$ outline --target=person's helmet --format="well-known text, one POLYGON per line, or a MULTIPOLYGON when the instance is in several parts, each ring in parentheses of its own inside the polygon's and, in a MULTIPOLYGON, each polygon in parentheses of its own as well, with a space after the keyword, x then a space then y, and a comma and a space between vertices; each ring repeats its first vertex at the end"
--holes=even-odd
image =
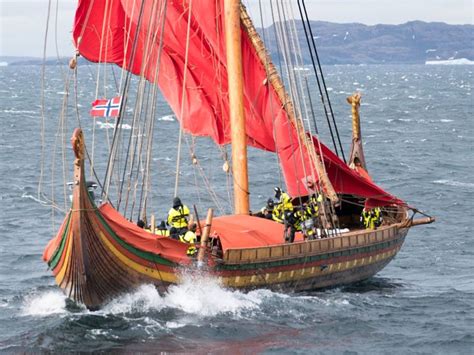
POLYGON ((272 198, 269 198, 267 201, 267 208, 269 208, 273 209, 274 207, 274 202, 272 198))
POLYGON ((275 187, 274 189, 275 193, 275 197, 278 198, 279 198, 282 192, 280 188, 281 187, 275 187))
POLYGON ((183 205, 182 204, 182 203, 179 197, 175 197, 173 200, 173 208, 175 208, 175 209, 183 205))
POLYGON ((145 226, 145 222, 141 219, 140 218, 137 222, 137 226, 141 228, 144 228, 145 226))

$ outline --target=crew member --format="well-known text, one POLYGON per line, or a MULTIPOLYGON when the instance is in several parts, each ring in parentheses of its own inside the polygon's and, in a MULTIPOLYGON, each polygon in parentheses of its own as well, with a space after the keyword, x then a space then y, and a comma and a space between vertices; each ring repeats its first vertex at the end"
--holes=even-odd
POLYGON ((167 228, 165 222, 166 221, 161 221, 161 223, 160 224, 156 226, 155 230, 155 234, 161 236, 170 236, 170 232, 167 228))
POLYGON ((179 239, 180 236, 185 234, 188 229, 189 208, 185 205, 183 205, 179 197, 175 197, 173 200, 173 207, 169 210, 168 215, 167 222, 171 227, 170 232, 170 236, 174 239, 179 239))
POLYGON ((382 218, 381 211, 380 207, 376 207, 375 209, 374 207, 374 223, 375 227, 379 227, 382 223, 382 218))
POLYGON ((137 222, 137 226, 140 228, 145 229, 146 225, 144 221, 141 219, 140 218, 137 222))
POLYGON ((189 230, 183 235, 179 235, 179 240, 184 243, 190 244, 190 245, 187 250, 187 254, 188 256, 192 256, 196 254, 197 250, 195 245, 197 240, 196 234, 195 234, 197 226, 196 223, 192 223, 189 227, 189 230))
POLYGON ((286 192, 282 191, 278 186, 274 188, 275 193, 275 197, 277 201, 278 201, 273 210, 272 219, 280 223, 284 223, 286 215, 290 216, 291 212, 293 212, 293 205, 290 196, 286 192))
POLYGON ((382 220, 381 215, 381 211, 379 207, 372 209, 364 208, 362 212, 361 218, 361 222, 362 222, 365 228, 373 230, 377 227, 381 225, 382 220))
POLYGON ((275 207, 275 206, 274 202, 272 198, 270 198, 267 200, 267 204, 256 214, 256 216, 268 219, 273 219, 273 214, 275 207))

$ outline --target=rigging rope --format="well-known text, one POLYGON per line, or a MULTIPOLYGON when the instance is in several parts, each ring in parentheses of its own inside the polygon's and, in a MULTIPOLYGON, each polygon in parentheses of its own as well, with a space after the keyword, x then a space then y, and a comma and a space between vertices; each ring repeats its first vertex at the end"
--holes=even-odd
MULTIPOLYGON (((118 145, 119 136, 122 130, 121 127, 121 119, 125 113, 125 110, 128 96, 126 94, 128 90, 132 76, 131 72, 127 72, 123 89, 122 96, 122 105, 120 109, 119 116, 117 117, 112 141, 112 145, 107 164, 104 182, 104 186, 101 193, 108 201, 109 189, 111 181, 115 160, 117 155, 118 145)), ((135 60, 136 49, 138 44, 138 40, 142 22, 145 0, 142 0, 141 2, 136 31, 132 45, 131 58, 130 68, 132 68, 135 60)), ((125 68, 127 66, 124 64, 125 68)))
POLYGON ((43 179, 44 177, 45 146, 45 79, 46 63, 47 42, 49 26, 50 17, 51 9, 51 0, 48 0, 48 7, 46 25, 44 38, 43 55, 43 59, 41 75, 41 113, 41 124, 40 128, 41 144, 40 174, 38 185, 38 189, 37 193, 38 195, 38 199, 41 199, 43 179))
MULTIPOLYGON (((150 179, 150 172, 151 156, 153 144, 153 138, 155 122, 157 95, 158 86, 154 84, 152 94, 152 109, 150 113, 150 118, 149 129, 147 130, 149 139, 148 139, 145 169, 142 175, 142 188, 140 196, 140 205, 138 211, 138 220, 142 217, 146 217, 146 210, 148 198, 148 192, 151 186, 150 179)), ((163 47, 163 41, 165 21, 167 10, 167 1, 164 1, 163 7, 161 9, 162 14, 161 27, 157 60, 155 64, 154 82, 158 82, 160 72, 159 68, 160 66, 163 47)))
POLYGON ((332 120, 338 141, 341 152, 342 157, 345 163, 347 163, 344 153, 334 114, 330 100, 321 65, 316 45, 314 36, 312 31, 310 21, 307 12, 305 2, 304 0, 301 0, 303 7, 304 13, 304 17, 300 4, 300 0, 297 1, 302 21, 306 39, 308 44, 308 49, 310 53, 313 67, 316 77, 318 83, 318 87, 320 92, 321 98, 331 133, 336 154, 339 155, 332 131, 331 124, 329 123, 329 119, 326 107, 324 100, 325 95, 328 104, 329 110, 332 120), (314 52, 318 66, 321 78, 322 86, 324 89, 324 96, 322 91, 313 57, 312 48, 314 52), (309 35, 308 37, 307 29, 308 29, 309 35), (309 41, 309 37, 311 38, 311 42, 309 41))
MULTIPOLYGON (((271 113, 273 130, 272 131, 274 141, 276 146, 278 146, 278 141, 276 132, 275 121, 275 113, 274 115, 275 110, 274 106, 275 104, 273 98, 270 102, 270 109, 271 113)), ((264 25, 263 17, 263 13, 261 0, 259 0, 259 6, 260 18, 261 22, 262 36, 264 43, 266 42, 266 33, 264 25)), ((282 172, 281 163, 278 150, 276 151, 275 158, 277 163, 278 169, 279 174, 278 175, 279 181, 278 186, 282 186, 282 172)), ((266 59, 264 65, 265 66, 266 78, 266 85, 270 85, 269 72, 269 64, 266 59)), ((272 9, 272 18, 273 14, 272 2, 269 3, 272 9)), ((281 61, 280 66, 281 68, 281 61)))
POLYGON ((190 0, 188 10, 187 28, 186 39, 185 56, 185 60, 183 70, 183 82, 181 98, 181 103, 179 119, 179 128, 180 126, 179 132, 178 147, 176 165, 175 185, 174 192, 174 197, 176 197, 178 193, 179 176, 179 172, 181 155, 181 147, 183 132, 183 124, 180 120, 183 120, 184 107, 184 103, 186 88, 187 71, 189 55, 190 30, 191 24, 192 0, 190 0))
MULTIPOLYGON (((286 28, 283 27, 287 25, 283 0, 281 0, 279 6, 277 2, 277 11, 280 20, 278 23, 279 34, 281 43, 281 48, 283 48, 283 59, 286 69, 289 90, 288 94, 292 103, 299 102, 296 98, 297 94, 294 73, 292 69, 292 62, 290 54, 291 53, 288 34, 291 32, 286 28)), ((301 141, 299 133, 297 134, 298 146, 298 150, 302 164, 302 166, 305 176, 309 176, 306 171, 307 167, 304 163, 303 146, 304 142, 301 141)), ((298 105, 293 105, 295 124, 297 125, 301 118, 301 117, 298 105)), ((290 143, 292 147, 294 145, 292 134, 291 125, 287 125, 288 129, 288 134, 290 138, 290 143)), ((297 163, 295 155, 293 153, 292 158, 295 171, 297 170, 297 163)), ((299 184, 298 185, 298 196, 302 195, 299 184)))

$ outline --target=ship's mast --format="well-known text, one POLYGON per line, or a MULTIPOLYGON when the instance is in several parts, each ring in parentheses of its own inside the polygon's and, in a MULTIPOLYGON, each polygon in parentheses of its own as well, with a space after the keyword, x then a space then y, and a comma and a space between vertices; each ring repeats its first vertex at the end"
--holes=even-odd
POLYGON ((230 116, 232 147, 232 169, 234 188, 234 209, 235 214, 249 214, 249 208, 248 174, 247 165, 247 148, 245 122, 243 99, 243 79, 242 56, 241 38, 240 15, 240 0, 224 0, 225 8, 225 20, 226 52, 229 95, 230 116))

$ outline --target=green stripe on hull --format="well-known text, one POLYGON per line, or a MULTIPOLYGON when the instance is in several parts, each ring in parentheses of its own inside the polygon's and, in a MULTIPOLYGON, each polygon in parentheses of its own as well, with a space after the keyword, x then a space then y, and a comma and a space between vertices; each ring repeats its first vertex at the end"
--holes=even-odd
POLYGON ((251 263, 232 265, 227 265, 223 264, 216 266, 216 271, 238 271, 258 269, 266 269, 301 264, 305 264, 318 261, 334 258, 336 257, 349 256, 375 251, 392 247, 398 243, 400 239, 389 241, 365 247, 354 248, 349 250, 345 250, 310 256, 305 256, 282 260, 255 263, 251 263))
POLYGON ((71 218, 71 213, 69 213, 67 221, 61 240, 59 247, 56 250, 53 255, 48 262, 48 266, 52 269, 54 270, 59 262, 60 259, 64 249, 67 238, 66 237, 69 231, 69 226, 71 218))

